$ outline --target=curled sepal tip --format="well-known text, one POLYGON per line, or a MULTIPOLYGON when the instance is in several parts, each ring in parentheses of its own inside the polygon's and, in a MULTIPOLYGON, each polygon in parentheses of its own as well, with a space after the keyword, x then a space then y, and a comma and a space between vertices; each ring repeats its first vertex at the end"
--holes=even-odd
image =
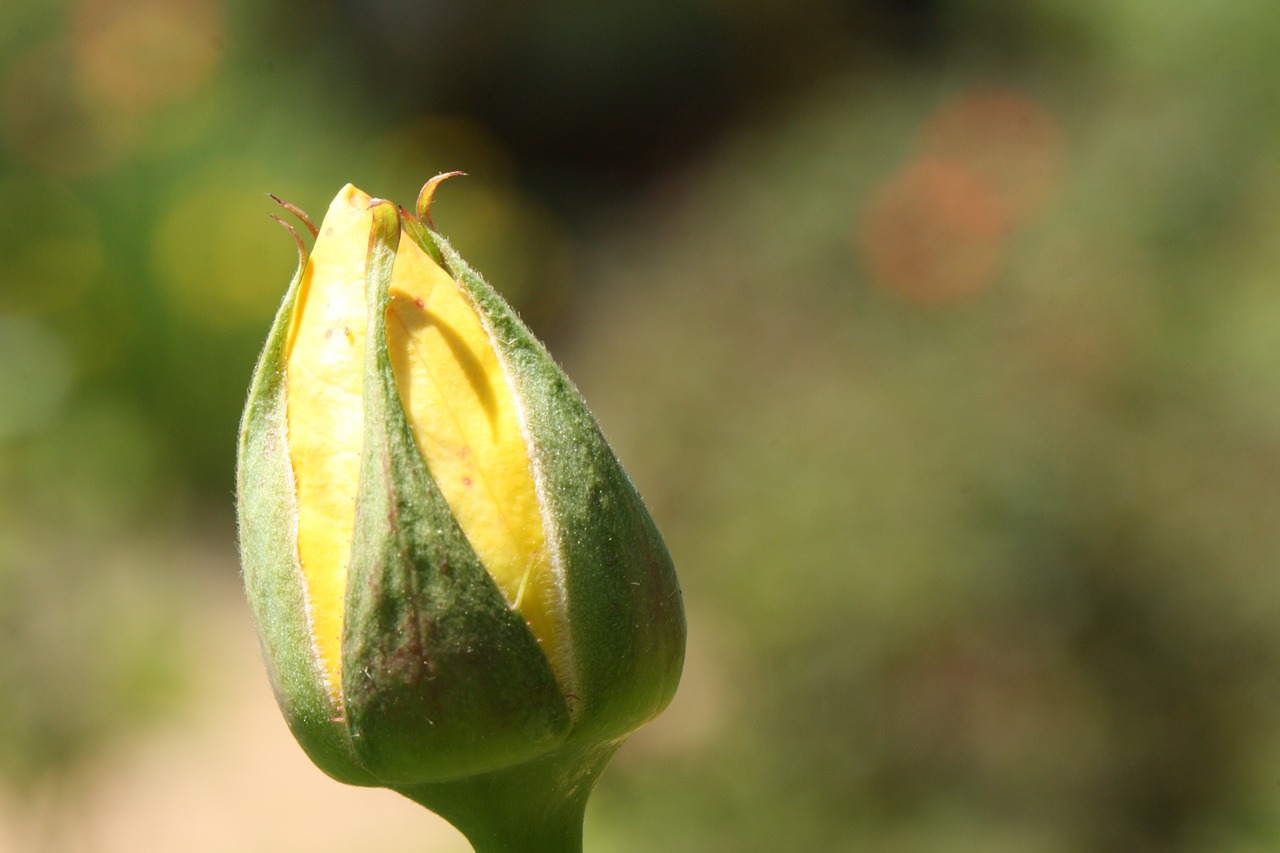
POLYGON ((435 228, 430 216, 430 207, 436 190, 443 181, 452 177, 466 175, 461 171, 453 171, 439 174, 427 181, 420 192, 417 202, 417 214, 428 226, 435 228))
POLYGON ((301 208, 271 193, 267 193, 269 198, 299 219, 310 232, 314 238, 318 236, 318 229, 308 214, 301 208))
POLYGON ((297 248, 299 259, 299 270, 306 264, 307 250, 304 242, 301 237, 293 226, 278 216, 270 215, 270 218, 274 220, 287 230, 293 238, 297 248))

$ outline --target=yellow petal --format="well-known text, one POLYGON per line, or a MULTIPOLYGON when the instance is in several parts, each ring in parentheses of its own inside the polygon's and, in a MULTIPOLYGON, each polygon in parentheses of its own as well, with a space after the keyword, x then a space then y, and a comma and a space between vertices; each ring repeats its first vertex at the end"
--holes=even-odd
MULTIPOLYGON (((522 429, 520 412, 491 339, 458 284, 410 239, 401 239, 393 272, 387 334, 398 391, 421 454, 476 554, 509 601, 527 620, 558 674, 566 672, 560 642, 563 605, 550 554, 529 451, 522 429)), ((326 215, 300 284, 286 354, 289 443, 298 495, 298 554, 305 581, 312 637, 331 697, 341 704, 341 637, 363 434, 363 369, 366 305, 364 289, 368 241, 372 222, 367 195, 348 184, 335 199, 326 215)))
POLYGON ((474 550, 509 602, 525 617, 558 673, 564 673, 558 654, 562 605, 546 537, 529 449, 523 433, 519 409, 494 346, 482 322, 458 284, 411 239, 402 239, 393 272, 388 320, 388 342, 398 390, 420 452, 474 550))
POLYGON ((338 194, 327 213, 300 282, 286 353, 287 416, 290 454, 295 475, 298 504, 298 554, 304 577, 312 637, 331 697, 341 703, 341 641, 345 595, 363 439, 363 363, 366 311, 364 282, 371 219, 368 196, 349 184, 338 194))

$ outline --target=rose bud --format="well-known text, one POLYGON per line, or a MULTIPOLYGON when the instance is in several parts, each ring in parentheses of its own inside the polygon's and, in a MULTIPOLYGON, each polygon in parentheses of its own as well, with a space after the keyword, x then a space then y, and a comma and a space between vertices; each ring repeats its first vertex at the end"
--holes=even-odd
POLYGON ((582 815, 592 785, 625 736, 661 712, 676 690, 683 661, 685 628, 681 596, 670 556, 647 510, 574 386, 512 310, 430 226, 429 207, 441 175, 423 188, 416 215, 348 186, 334 198, 309 255, 298 240, 302 258, 258 362, 240 432, 238 479, 239 534, 245 585, 276 698, 294 735, 319 768, 342 782, 393 788, 442 814, 481 851, 580 851, 582 815))

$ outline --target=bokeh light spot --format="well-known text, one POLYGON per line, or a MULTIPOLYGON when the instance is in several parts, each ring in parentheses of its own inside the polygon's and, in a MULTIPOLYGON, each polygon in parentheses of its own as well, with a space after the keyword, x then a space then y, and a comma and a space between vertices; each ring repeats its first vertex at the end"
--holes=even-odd
POLYGON ((133 146, 139 131, 136 122, 87 95, 82 88, 70 46, 61 40, 38 45, 19 55, 0 74, 4 81, 0 96, 0 130, 9 148, 21 161, 48 173, 77 176, 98 172, 113 164, 133 146))
POLYGON ((858 232, 859 249, 876 283, 912 301, 923 303, 945 302, 976 293, 989 285, 1000 271, 1004 252, 1006 223, 1004 209, 997 194, 977 176, 957 164, 934 160, 922 160, 907 167, 881 186, 864 213, 858 232))
POLYGON ((944 105, 927 124, 923 133, 925 157, 962 164, 996 192, 1012 221, 1019 222, 1041 210, 1052 197, 1061 180, 1066 160, 1066 142, 1057 121, 1033 100, 1014 91, 977 90, 965 94, 944 105))
POLYGON ((186 97, 207 81, 216 67, 222 51, 222 35, 219 8, 208 0, 84 0, 78 9, 75 30, 76 50, 86 87, 92 95, 120 108, 139 111, 186 97))
POLYGON ((1029 217, 1041 211, 1058 188, 1065 168, 1066 146, 1057 121, 1031 99, 1012 91, 972 90, 947 103, 925 122, 920 132, 922 152, 880 186, 860 221, 856 242, 876 284, 919 304, 946 302, 979 292, 991 284, 1003 269, 1011 239, 1029 217))
POLYGON ((281 298, 296 256, 295 244, 266 218, 274 209, 264 194, 271 185, 267 177, 251 178, 252 170, 225 166, 195 180, 163 212, 152 234, 152 258, 170 307, 192 323, 225 331, 261 323, 273 310, 281 298))
POLYGON ((478 122, 465 118, 447 115, 421 115, 399 124, 377 142, 375 157, 391 172, 386 177, 397 183, 401 176, 408 181, 404 198, 414 198, 424 179, 441 172, 461 170, 470 176, 463 186, 450 186, 451 192, 467 192, 466 184, 473 184, 480 180, 491 182, 508 182, 516 174, 510 153, 478 122))

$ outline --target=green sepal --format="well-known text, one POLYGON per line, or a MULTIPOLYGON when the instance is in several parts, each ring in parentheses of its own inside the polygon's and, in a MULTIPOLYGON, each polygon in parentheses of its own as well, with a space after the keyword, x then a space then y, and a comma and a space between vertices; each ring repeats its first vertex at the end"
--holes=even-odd
POLYGON ((686 630, 682 598, 671 557, 647 509, 573 383, 505 301, 461 257, 441 235, 412 219, 405 229, 419 244, 428 241, 472 302, 498 352, 523 411, 551 529, 555 532, 565 587, 567 639, 573 668, 571 707, 574 720, 573 743, 588 743, 620 738, 656 716, 674 696, 683 666, 686 630))
POLYGON ((398 394, 386 333, 389 287, 399 236, 399 215, 393 204, 374 205, 367 269, 368 324, 364 381, 364 440, 343 634, 343 691, 352 743, 362 765, 389 786, 410 785, 484 773, 544 754, 563 741, 571 726, 568 709, 546 657, 525 621, 509 604, 474 552, 421 456, 398 394))
POLYGON ((285 374, 285 347, 306 260, 302 259, 278 311, 255 371, 240 427, 237 472, 237 515, 243 579, 273 691, 290 730, 314 763, 335 779, 349 784, 373 786, 381 783, 359 767, 339 709, 325 687, 323 670, 310 637, 304 579, 296 551, 297 511, 296 490, 288 443, 285 374))

